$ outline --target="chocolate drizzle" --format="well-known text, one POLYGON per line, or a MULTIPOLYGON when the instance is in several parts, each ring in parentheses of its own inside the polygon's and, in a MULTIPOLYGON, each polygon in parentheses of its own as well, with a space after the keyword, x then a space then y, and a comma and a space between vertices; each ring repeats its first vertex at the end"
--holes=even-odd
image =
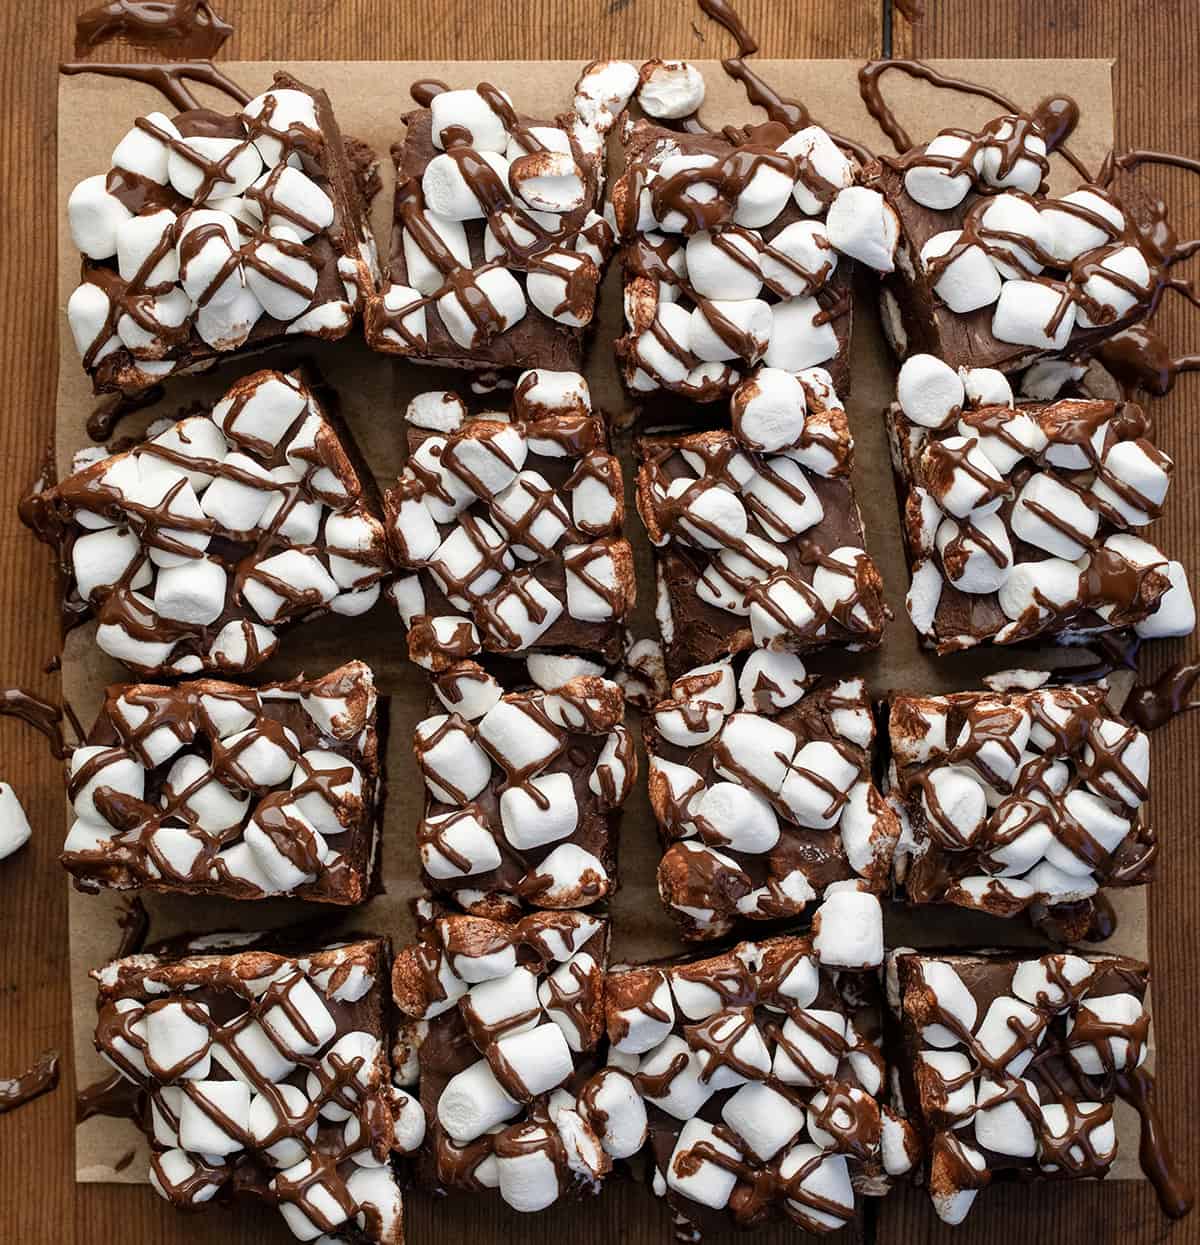
POLYGON ((1145 731, 1158 730, 1179 715, 1200 708, 1200 700, 1189 699, 1200 677, 1200 662, 1172 664, 1154 683, 1138 683, 1131 691, 1123 709, 1126 716, 1145 731))
POLYGON ((31 1068, 15 1078, 0 1078, 0 1115, 14 1110, 55 1089, 60 1081, 59 1052, 49 1051, 41 1055, 31 1068))
POLYGON ((90 74, 125 79, 154 87, 174 106, 182 111, 202 109, 202 102, 187 86, 187 82, 194 82, 223 93, 238 105, 244 105, 250 101, 251 96, 209 61, 193 61, 182 63, 146 64, 138 63, 69 62, 59 65, 59 72, 66 75, 90 74))
POLYGON ((57 760, 66 760, 73 752, 73 745, 68 745, 63 734, 63 709, 50 703, 23 689, 10 688, 0 691, 0 715, 17 718, 41 733, 48 741, 52 756, 57 760))
POLYGON ((90 50, 108 41, 121 40, 137 46, 171 45, 182 59, 207 59, 216 54, 233 32, 233 28, 216 14, 207 0, 105 0, 76 18, 76 55, 87 55, 90 50))

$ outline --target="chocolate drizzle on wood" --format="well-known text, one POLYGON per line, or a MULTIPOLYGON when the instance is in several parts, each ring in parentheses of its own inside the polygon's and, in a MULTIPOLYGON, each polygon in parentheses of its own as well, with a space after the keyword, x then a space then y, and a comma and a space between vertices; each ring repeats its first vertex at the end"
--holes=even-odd
POLYGON ((60 1075, 59 1054, 55 1051, 47 1051, 40 1056, 30 1069, 16 1077, 0 1079, 0 1114, 6 1113, 30 1102, 57 1087, 60 1075))
POLYGON ((235 30, 215 13, 207 0, 108 0, 81 13, 76 20, 76 54, 83 56, 105 42, 119 40, 135 46, 168 46, 181 59, 207 59, 215 55, 235 30))

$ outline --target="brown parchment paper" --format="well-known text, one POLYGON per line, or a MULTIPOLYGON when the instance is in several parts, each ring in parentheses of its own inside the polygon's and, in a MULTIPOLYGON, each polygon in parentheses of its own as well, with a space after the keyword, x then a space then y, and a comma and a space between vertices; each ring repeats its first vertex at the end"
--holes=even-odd
MULTIPOLYGON (((981 674, 1018 665, 1046 666, 1064 661, 1063 653, 977 652, 937 659, 920 650, 903 606, 908 583, 881 412, 893 395, 895 367, 878 328, 871 279, 864 277, 856 300, 849 415, 857 446, 855 480, 872 554, 883 573, 895 618, 878 653, 813 659, 811 668, 863 674, 876 694, 897 686, 948 692, 977 686, 981 674)), ((427 702, 423 675, 406 661, 403 634, 394 610, 384 602, 355 621, 332 617, 291 633, 256 681, 324 672, 350 657, 368 661, 391 702, 382 873, 386 891, 336 926, 386 933, 400 946, 413 932, 408 902, 420 892, 414 832, 423 794, 408 743, 427 702)), ((387 149, 401 134, 412 81, 433 76, 464 87, 487 79, 510 90, 519 111, 548 118, 567 108, 582 62, 296 62, 233 62, 221 67, 252 94, 266 88, 276 67, 329 91, 343 132, 366 141, 380 154, 384 187, 374 203, 373 222, 382 257, 388 254, 393 176, 387 149)), ((124 419, 116 433, 125 436, 195 400, 215 401, 235 376, 261 367, 313 362, 340 394, 341 411, 382 485, 392 482, 403 457, 402 412, 410 396, 425 389, 451 388, 469 397, 464 375, 396 362, 371 353, 357 335, 338 343, 305 343, 174 383, 158 405, 124 419)), ((151 87, 95 75, 60 79, 58 148, 59 344, 55 450, 61 479, 77 449, 89 444, 85 423, 96 404, 67 328, 64 308, 79 271, 66 226, 65 200, 76 182, 107 167, 108 154, 136 117, 165 103, 151 87)), ((1028 108, 1050 93, 1076 97, 1083 112, 1071 149, 1095 168, 1113 140, 1111 61, 933 61, 943 71, 997 87, 1028 108)), ((657 897, 654 877, 660 849, 642 781, 626 807, 621 834, 619 891, 612 905, 615 961, 675 953, 681 947, 657 897)), ((118 942, 119 895, 86 896, 71 890, 69 911, 76 1082, 86 1085, 109 1071, 92 1048, 96 996, 87 972, 111 959, 118 942)), ((880 152, 890 148, 858 99, 855 61, 760 61, 755 68, 784 93, 805 99, 819 122, 880 152)), ((315 915, 314 906, 286 901, 240 903, 146 894, 153 939, 185 931, 264 928, 315 915)), ((951 909, 894 910, 888 913, 888 945, 949 946, 1040 945, 1022 921, 1003 922, 951 909)), ((128 1122, 96 1117, 76 1132, 76 1177, 80 1182, 145 1182, 146 1148, 140 1133, 128 1122)), ((998 111, 986 101, 941 93, 893 74, 885 87, 902 123, 919 142, 947 124, 978 126, 998 111)), ((87 728, 94 719, 106 685, 126 677, 121 666, 95 648, 92 623, 69 634, 63 657, 63 690, 87 728)), ((615 263, 607 280, 586 371, 595 404, 615 419, 632 414, 617 379, 611 344, 621 330, 620 285, 615 263)), ((720 124, 751 122, 757 113, 714 61, 699 61, 707 83, 705 117, 720 124)), ((1145 888, 1115 893, 1121 926, 1107 947, 1144 958, 1148 951, 1145 888)), ((629 495, 627 532, 637 557, 640 602, 634 624, 638 635, 654 635, 651 554, 629 495)), ((1119 1122, 1121 1150, 1112 1176, 1138 1179, 1136 1122, 1127 1111, 1119 1122)), ((629 431, 614 433, 630 490, 632 478, 629 431)), ((1060 192, 1075 185, 1067 167, 1054 159, 1052 183, 1060 192)), ((227 112, 233 106, 214 94, 214 105, 227 112)))

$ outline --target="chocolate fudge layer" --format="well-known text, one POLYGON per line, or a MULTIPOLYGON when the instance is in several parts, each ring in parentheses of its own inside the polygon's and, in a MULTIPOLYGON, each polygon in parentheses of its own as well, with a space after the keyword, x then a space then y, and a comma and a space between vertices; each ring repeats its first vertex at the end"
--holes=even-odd
POLYGON ((354 617, 373 606, 389 570, 381 508, 374 485, 344 427, 327 414, 298 376, 265 371, 240 379, 210 411, 151 428, 148 440, 105 458, 100 451, 77 458, 77 472, 31 501, 31 524, 42 539, 56 546, 67 581, 65 609, 79 619, 91 612, 98 618, 97 646, 141 674, 184 675, 205 671, 240 672, 255 668, 274 654, 281 632, 328 612, 354 617))
POLYGON ((636 780, 638 758, 624 722, 624 696, 620 687, 577 658, 529 658, 525 688, 506 691, 498 679, 474 662, 461 662, 434 677, 433 713, 416 727, 413 747, 426 787, 425 810, 417 830, 425 886, 478 916, 511 918, 525 908, 584 908, 608 896, 616 886, 617 831, 621 808, 636 780))
POLYGON ((598 1051, 604 1032, 603 977, 607 962, 608 922, 575 912, 530 914, 512 925, 464 915, 440 916, 425 909, 421 941, 398 952, 393 972, 394 997, 402 1015, 398 1044, 408 1055, 398 1074, 403 1084, 417 1092, 427 1120, 424 1141, 414 1165, 418 1185, 451 1196, 496 1190, 505 1203, 522 1213, 543 1210, 560 1198, 596 1194, 613 1161, 638 1150, 645 1135, 645 1113, 635 1094, 627 1093, 614 1107, 608 1097, 621 1088, 601 1067, 598 1051))
POLYGON ((389 283, 371 301, 366 322, 368 339, 374 348, 422 362, 474 370, 525 369, 576 370, 580 366, 586 330, 593 315, 600 276, 613 247, 613 231, 600 213, 604 173, 604 136, 616 116, 589 112, 578 94, 573 109, 553 119, 535 119, 517 114, 507 93, 487 83, 459 91, 425 81, 412 89, 423 108, 405 115, 406 137, 393 148, 396 186, 389 283))
POLYGON ((413 1129, 421 1124, 420 1104, 391 1085, 390 1029, 385 1008, 389 955, 385 942, 370 938, 294 957, 261 950, 167 958, 141 953, 92 972, 99 985, 95 1047, 118 1072, 141 1090, 139 1123, 151 1143, 150 1185, 181 1211, 243 1197, 277 1206, 295 1237, 403 1245, 401 1191, 388 1161, 393 1150, 411 1148, 413 1129))
POLYGON ((754 646, 803 651, 833 644, 856 650, 878 646, 889 614, 878 569, 865 550, 861 516, 850 481, 853 445, 845 415, 828 373, 816 367, 794 376, 777 368, 761 368, 737 387, 731 399, 732 430, 639 437, 638 509, 656 551, 657 615, 671 675, 754 646))
POLYGON ((390 590, 408 630, 409 656, 434 672, 482 651, 505 654, 540 649, 593 653, 612 663, 624 650, 624 621, 634 605, 636 586, 631 548, 621 536, 624 514, 623 478, 601 414, 592 412, 587 382, 578 374, 532 370, 522 375, 514 392, 511 416, 496 411, 472 418, 458 395, 440 390, 418 395, 407 408, 408 464, 384 502, 394 561, 405 571, 390 590))
POLYGON ((110 686, 96 724, 69 761, 68 791, 75 815, 61 858, 81 891, 136 888, 243 899, 282 895, 344 905, 359 903, 368 895, 376 860, 382 813, 381 761, 373 674, 366 665, 354 661, 317 680, 297 679, 254 689, 207 679, 167 687, 143 684, 110 686))
POLYGON ((259 350, 302 335, 336 339, 346 335, 378 283, 377 264, 361 179, 346 152, 327 94, 278 72, 272 87, 229 116, 199 107, 168 117, 157 111, 139 119, 113 152, 110 169, 78 184, 67 202, 72 240, 82 253, 81 281, 66 306, 70 330, 96 390, 137 394, 172 376, 204 368, 223 356, 259 350))
POLYGON ((810 939, 792 936, 742 943, 714 957, 609 972, 605 997, 611 1075, 629 1078, 646 1105, 655 1192, 668 1200, 680 1239, 698 1240, 702 1233, 754 1228, 781 1216, 818 1235, 838 1230, 858 1216, 856 1192, 878 1197, 916 1162, 916 1138, 911 1126, 879 1101, 886 1087, 881 1042, 882 1003, 874 974, 836 972, 823 965, 810 939))
POLYGON ((956 371, 931 355, 911 356, 899 375, 898 397, 886 417, 912 582, 907 603, 912 620, 926 645, 945 653, 984 643, 1015 643, 1043 635, 1064 640, 1132 625, 1142 637, 1186 635, 1195 627, 1195 612, 1183 565, 1171 560, 1145 538, 1144 531, 1162 512, 1173 468, 1172 460, 1156 446, 1149 417, 1132 402, 1077 398, 1015 403, 1007 380, 993 368, 956 371))
POLYGON ((898 1067, 899 1107, 914 1122, 927 1148, 926 1184, 939 1218, 950 1225, 963 1222, 979 1191, 994 1181, 1064 1180, 1105 1177, 1118 1151, 1112 1110, 1115 1098, 1128 1100, 1143 1114, 1141 1162, 1167 1213, 1177 1218, 1191 1208, 1191 1192, 1172 1168, 1152 1106, 1153 1081, 1143 1064, 1149 1052, 1150 1019, 1144 1005, 1150 972, 1146 964, 1120 956, 1061 953, 1026 959, 1004 953, 927 955, 902 950, 889 954, 889 994, 900 1032, 893 1055, 898 1067))
POLYGON ((887 890, 899 823, 870 779, 875 724, 862 679, 830 680, 813 685, 796 655, 757 650, 736 668, 728 661, 697 668, 674 682, 670 695, 645 720, 650 799, 665 851, 658 869, 659 893, 687 940, 721 938, 743 923, 796 918, 817 907, 815 948, 825 963, 851 968, 880 964, 883 951, 882 913, 877 893, 887 890))

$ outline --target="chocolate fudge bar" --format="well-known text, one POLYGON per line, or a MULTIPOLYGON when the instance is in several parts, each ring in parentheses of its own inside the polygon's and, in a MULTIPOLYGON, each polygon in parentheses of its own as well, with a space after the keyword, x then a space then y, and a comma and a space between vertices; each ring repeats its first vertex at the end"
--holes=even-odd
POLYGON ((368 225, 361 152, 348 155, 326 94, 280 72, 271 88, 229 116, 201 107, 169 117, 156 111, 138 119, 113 152, 110 169, 78 183, 67 200, 71 238, 81 255, 81 282, 66 305, 70 331, 96 390, 137 394, 172 376, 205 369, 224 356, 257 351, 303 335, 333 340, 345 336, 379 282, 374 242, 368 225))
POLYGON ((1143 637, 1186 635, 1194 629, 1195 612, 1183 565, 1167 557, 1141 534, 1162 512, 1173 468, 1172 460, 1156 446, 1149 417, 1133 402, 1075 398, 1015 403, 1007 380, 993 368, 956 371, 931 355, 914 355, 900 369, 897 398, 886 419, 912 581, 906 605, 924 644, 943 653, 986 643, 1009 644, 1043 636, 1061 641, 1131 626, 1143 637))
POLYGON ((68 791, 75 813, 61 859, 81 891, 142 889, 250 900, 281 894, 345 906, 367 898, 375 865, 382 814, 381 763, 373 673, 365 664, 353 661, 314 681, 303 678, 252 688, 206 679, 165 686, 134 684, 108 687, 102 711, 84 743, 73 751, 69 764, 68 791))
POLYGON ((486 371, 535 367, 577 371, 594 309, 600 276, 614 245, 612 228, 601 214, 604 171, 604 137, 616 116, 589 93, 586 72, 571 110, 553 119, 533 119, 517 112, 508 93, 485 82, 472 89, 452 90, 426 82, 413 88, 422 107, 405 115, 406 137, 392 149, 397 176, 389 280, 371 300, 366 320, 368 340, 375 349, 424 363, 486 371))
POLYGON ((1164 281, 1169 260, 1162 204, 1133 184, 1124 184, 1120 192, 1090 183, 1059 198, 1046 194, 1047 147, 1045 130, 1029 116, 1004 115, 975 132, 952 128, 898 157, 884 155, 864 169, 863 182, 830 212, 829 234, 836 246, 882 272, 881 305, 885 331, 899 357, 931 352, 953 366, 1017 370, 1048 354, 1081 354, 1146 315, 1164 281))
POLYGON ((1049 912, 1063 919, 1071 939, 1087 937, 1096 897, 1102 887, 1139 885, 1151 880, 1159 846, 1144 805, 1149 796, 1149 743, 1146 734, 1107 707, 1104 685, 1047 685, 1028 690, 964 692, 939 697, 897 692, 887 700, 891 758, 885 794, 904 828, 895 858, 896 881, 911 904, 952 903, 1006 917, 1028 909, 1036 918, 1049 912))
POLYGON ((364 939, 294 956, 259 949, 170 957, 139 953, 91 973, 99 984, 96 1049, 120 1074, 141 1090, 139 1123, 152 1145, 149 1182, 162 1197, 182 1211, 241 1198, 275 1205, 296 1238, 394 1245, 403 1243, 401 1192, 388 1157, 412 1142, 413 1128, 422 1122, 418 1102, 391 1086, 390 1029, 385 1003, 388 971, 388 946, 378 939, 364 939))
POLYGON ((743 922, 797 918, 817 903, 815 948, 825 963, 851 968, 880 964, 883 951, 882 912, 877 893, 888 890, 892 855, 899 832, 898 820, 871 781, 871 761, 876 729, 862 679, 812 681, 796 655, 757 649, 736 666, 728 660, 698 668, 676 680, 667 698, 645 720, 649 794, 665 851, 657 871, 660 896, 688 940, 722 938, 743 922))
POLYGON ((437 916, 428 909, 420 941, 398 952, 393 971, 393 995, 402 1015, 397 1044, 408 1055, 399 1070, 401 1082, 419 1096, 425 1119, 424 1139, 413 1168, 418 1186, 452 1196, 496 1190, 507 1205, 520 1212, 542 1211, 559 1199, 597 1194, 613 1160, 638 1150, 645 1136, 645 1111, 625 1078, 606 1073, 598 1050, 604 1034, 603 976, 607 964, 608 922, 577 912, 533 913, 512 924, 463 915, 437 916))
POLYGON ((413 749, 426 786, 425 811, 417 829, 424 886, 477 916, 510 918, 525 908, 582 909, 606 897, 616 886, 617 829, 620 811, 636 780, 638 759, 624 722, 624 696, 618 684, 601 676, 593 664, 574 657, 530 656, 525 670, 501 680, 474 662, 458 662, 433 678, 433 713, 416 727, 413 749))
POLYGON ((890 612, 884 601, 880 574, 864 547, 863 524, 850 480, 853 444, 843 408, 827 372, 814 367, 795 376, 776 368, 761 368, 738 385, 731 398, 732 429, 638 438, 637 507, 656 551, 657 615, 671 675, 753 646, 804 651, 831 644, 855 650, 878 646, 890 612))
POLYGON ((916 1134, 909 1123, 883 1103, 882 1004, 874 974, 837 973, 824 964, 809 938, 789 936, 740 944, 713 957, 609 972, 605 995, 611 1078, 629 1079, 646 1104, 654 1192, 668 1201, 680 1240, 698 1241, 703 1233, 753 1228, 783 1216, 808 1232, 826 1235, 858 1217, 857 1192, 878 1197, 917 1161, 916 1134))
POLYGON ((1133 1103, 1143 1115, 1141 1161, 1168 1214, 1179 1217, 1191 1207, 1191 1193, 1172 1169, 1152 1106, 1153 1081, 1143 1064, 1149 1051, 1150 1018, 1144 1007, 1149 980, 1148 965, 1122 956, 1059 952, 1032 959, 1005 952, 936 955, 900 950, 888 954, 889 995, 899 1031, 894 1052, 901 1108, 921 1133, 928 1157, 925 1181, 938 1216, 949 1225, 962 1223, 980 1190, 997 1181, 1096 1179, 1106 1176, 1118 1152, 1112 1105, 1117 1097, 1133 1103))
POLYGON ((792 131, 777 122, 718 133, 685 132, 643 119, 631 126, 625 141, 625 170, 612 187, 611 197, 622 248, 626 330, 616 347, 625 383, 634 396, 666 390, 700 403, 727 397, 748 369, 759 363, 794 373, 819 365, 829 370, 838 391, 848 392, 852 262, 834 250, 824 217, 838 191, 854 182, 857 167, 819 126, 792 131))
POLYGON ((374 605, 389 570, 382 511, 373 483, 340 421, 335 423, 297 376, 265 371, 240 379, 210 411, 151 428, 148 439, 110 457, 86 455, 75 474, 33 499, 33 526, 41 538, 57 547, 67 585, 66 610, 75 616, 96 615, 98 648, 149 676, 250 671, 273 655, 281 632, 330 611, 351 618, 374 605))
POLYGON ((516 384, 511 416, 495 411, 472 418, 458 395, 440 390, 418 395, 407 408, 408 463, 384 502, 394 562, 404 571, 391 590, 408 634, 409 657, 435 672, 482 651, 505 654, 541 649, 594 653, 612 663, 622 654, 625 621, 637 595, 632 553, 622 536, 624 497, 620 464, 611 452, 603 416, 592 412, 587 382, 579 374, 530 370, 516 384))

